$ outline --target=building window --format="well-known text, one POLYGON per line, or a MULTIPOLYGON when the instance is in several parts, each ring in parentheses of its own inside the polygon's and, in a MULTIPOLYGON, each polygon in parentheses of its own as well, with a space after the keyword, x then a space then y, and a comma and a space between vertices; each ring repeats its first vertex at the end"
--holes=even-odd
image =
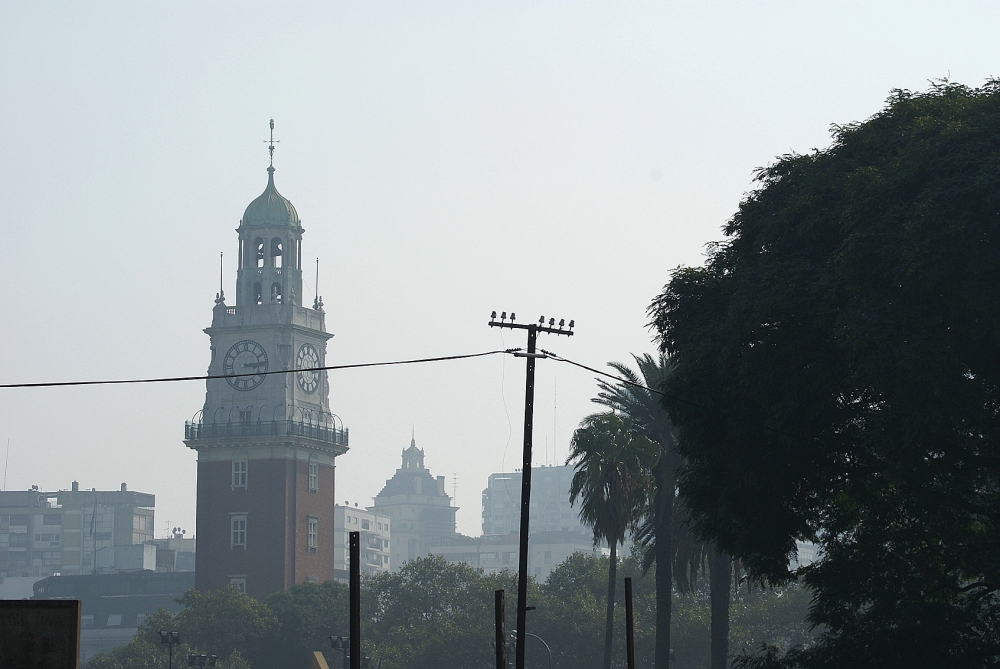
POLYGON ((366 530, 370 529, 370 521, 366 519, 362 519, 361 522, 361 529, 366 530))
POLYGON ((246 546, 247 540, 247 515, 233 515, 231 518, 231 546, 246 546))
POLYGON ((47 525, 49 526, 62 524, 62 518, 61 514, 43 514, 43 525, 47 525))
POLYGON ((230 586, 242 593, 246 593, 246 577, 231 577, 229 581, 230 586))
POLYGON ((318 463, 309 463, 308 468, 308 489, 310 492, 314 492, 318 491, 318 463))
POLYGON ((120 627, 122 620, 122 614, 109 614, 107 621, 107 627, 120 627))
POLYGON ((318 518, 314 516, 309 516, 307 519, 307 544, 309 549, 315 551, 318 545, 318 518))
POLYGON ((246 487, 247 483, 247 461, 243 460, 234 460, 232 463, 232 485, 234 488, 239 487, 246 487))
POLYGON ((94 615, 81 615, 81 629, 90 629, 94 627, 94 615))

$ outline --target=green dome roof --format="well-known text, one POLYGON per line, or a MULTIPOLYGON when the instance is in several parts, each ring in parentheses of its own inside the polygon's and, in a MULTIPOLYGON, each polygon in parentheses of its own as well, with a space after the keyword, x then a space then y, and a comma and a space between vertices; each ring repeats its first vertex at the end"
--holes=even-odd
POLYGON ((243 226, 260 227, 283 227, 300 227, 300 221, 296 210, 290 201, 283 197, 275 188, 273 176, 274 168, 269 166, 268 170, 269 176, 267 186, 262 194, 250 203, 245 211, 241 222, 243 226))

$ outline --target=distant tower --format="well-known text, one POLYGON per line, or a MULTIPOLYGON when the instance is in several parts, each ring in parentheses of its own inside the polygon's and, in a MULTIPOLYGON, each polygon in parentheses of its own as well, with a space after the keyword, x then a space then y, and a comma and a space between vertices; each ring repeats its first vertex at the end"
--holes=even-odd
POLYGON ((452 506, 452 499, 445 493, 445 476, 434 477, 424 466, 424 451, 416 447, 415 439, 411 438, 411 445, 401 453, 401 466, 374 499, 373 509, 390 517, 391 546, 390 565, 393 570, 398 570, 406 561, 426 556, 438 542, 456 537, 456 515, 458 507, 452 506))
MULTIPOLYGON (((326 371, 307 371, 325 365, 328 334, 321 299, 310 308, 302 306, 301 223, 294 206, 276 191, 272 163, 264 192, 247 207, 239 226, 239 252, 235 306, 226 306, 224 293, 217 296, 211 326, 205 330, 211 340, 211 361, 207 374, 228 377, 208 380, 205 406, 185 428, 185 445, 198 451, 196 588, 205 591, 232 585, 259 599, 306 580, 326 581, 333 578, 334 459, 348 450, 348 433, 329 407, 329 388, 326 371)), ((274 147, 272 119, 271 155, 274 147)))

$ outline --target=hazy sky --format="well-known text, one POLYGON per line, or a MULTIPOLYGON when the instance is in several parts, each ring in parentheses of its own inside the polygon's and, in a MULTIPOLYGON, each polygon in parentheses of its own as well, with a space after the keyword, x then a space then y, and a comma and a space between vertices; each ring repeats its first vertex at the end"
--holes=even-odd
MULTIPOLYGON (((524 345, 524 335, 487 328, 489 312, 513 309, 524 322, 542 315, 577 320, 576 337, 540 337, 540 346, 593 366, 652 350, 644 310, 677 265, 695 265, 752 184, 753 171, 783 153, 827 146, 830 124, 861 120, 878 111, 892 88, 925 89, 929 79, 947 77, 976 87, 997 73, 1000 6, 994 2, 908 2, 400 3, 3 3, 0 25, 0 119, 3 135, 0 383, 204 374, 209 360, 207 328, 218 283, 218 252, 226 253, 225 289, 233 303, 238 221, 266 183, 268 119, 276 122, 276 186, 296 206, 305 226, 304 258, 321 258, 320 291, 327 307, 331 364, 445 355, 524 345)), ((339 459, 337 498, 366 505, 393 473, 414 428, 432 474, 456 477, 459 531, 480 534, 480 496, 489 473, 520 466, 524 360, 495 358, 332 374, 331 408, 351 430, 351 452, 339 459)), ((172 523, 194 532, 196 455, 182 444, 183 425, 204 403, 204 382, 126 387, 0 391, 0 456, 10 440, 7 488, 116 488, 122 483, 156 495, 157 537, 172 523)), ((565 458, 572 429, 593 407, 594 375, 553 361, 540 361, 537 375, 536 464, 565 458)), ((305 304, 313 300, 312 262, 305 271, 305 304)))

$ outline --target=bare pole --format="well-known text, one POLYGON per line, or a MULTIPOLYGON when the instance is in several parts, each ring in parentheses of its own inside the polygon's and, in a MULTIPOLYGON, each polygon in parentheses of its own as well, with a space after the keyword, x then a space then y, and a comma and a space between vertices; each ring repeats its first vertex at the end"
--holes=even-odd
POLYGON ((222 298, 224 297, 223 284, 223 252, 220 252, 220 286, 219 297, 222 298))
POLYGON ((557 328, 554 318, 550 318, 546 327, 545 316, 540 317, 538 324, 525 324, 515 323, 515 315, 512 311, 508 322, 506 312, 502 313, 498 323, 495 310, 488 325, 492 327, 528 330, 528 344, 526 352, 514 355, 526 358, 525 412, 520 515, 518 585, 516 621, 517 619, 515 661, 515 669, 525 669, 526 614, 527 610, 528 548, 530 506, 530 489, 532 453, 533 407, 534 393, 535 361, 536 357, 547 357, 546 353, 536 354, 536 341, 538 332, 543 332, 560 335, 572 336, 575 323, 572 319, 567 328, 564 319, 560 320, 557 328))
POLYGON ((528 337, 525 401, 524 436, 520 514, 519 558, 516 629, 517 641, 515 663, 516 669, 523 669, 525 665, 525 639, 527 606, 528 548, 532 451, 533 405, 537 327, 533 324, 528 327, 528 337))
POLYGON ((505 613, 504 590, 500 589, 495 591, 495 641, 496 669, 507 669, 506 650, 505 613))
POLYGON ((349 637, 350 651, 350 669, 361 669, 360 622, 360 532, 353 531, 349 533, 350 568, 349 579, 350 627, 349 637))
POLYGON ((634 631, 633 616, 633 604, 632 581, 631 577, 624 578, 625 588, 626 624, 627 669, 635 669, 634 631))

